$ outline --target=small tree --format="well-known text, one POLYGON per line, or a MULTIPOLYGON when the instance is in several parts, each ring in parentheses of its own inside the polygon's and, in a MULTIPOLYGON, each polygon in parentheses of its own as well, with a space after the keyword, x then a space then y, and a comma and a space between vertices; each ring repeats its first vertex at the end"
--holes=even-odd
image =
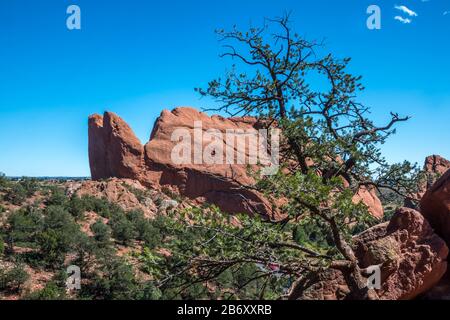
POLYGON ((204 242, 199 241, 203 249, 199 252, 192 252, 189 259, 190 271, 197 275, 186 282, 193 284, 206 279, 215 279, 225 271, 249 263, 260 265, 262 270, 249 282, 264 278, 289 279, 292 283, 288 296, 292 299, 299 297, 323 269, 337 268, 346 274, 353 299, 377 299, 376 292, 367 288, 365 274, 352 247, 351 235, 367 226, 372 220, 365 205, 354 203, 353 197, 359 190, 380 191, 385 188, 406 198, 417 182, 417 169, 409 163, 389 165, 381 154, 380 147, 395 131, 394 126, 409 119, 392 112, 386 125, 377 126, 369 117, 369 108, 357 101, 357 93, 362 90, 361 77, 350 74, 347 70, 350 58, 339 59, 330 54, 323 54, 323 44, 305 40, 291 30, 288 16, 272 20, 266 19, 262 27, 253 27, 244 33, 235 28, 231 31, 217 30, 226 51, 220 56, 232 58, 235 63, 224 77, 211 81, 207 89, 196 89, 201 95, 214 98, 219 104, 218 108, 208 110, 226 112, 233 116, 253 115, 269 126, 276 126, 282 130, 281 169, 277 174, 260 179, 255 186, 245 186, 264 193, 272 201, 274 208, 285 217, 282 221, 267 223, 241 217, 242 227, 231 227, 224 218, 204 219, 192 214, 189 228, 201 229, 204 242), (284 205, 278 204, 277 199, 285 199, 284 205))
POLYGON ((23 284, 29 279, 29 275, 24 269, 23 265, 17 263, 13 268, 7 271, 3 270, 0 270, 0 290, 4 290, 6 289, 11 290, 16 292, 20 292, 23 284))
POLYGON ((10 252, 13 252, 14 245, 29 245, 35 242, 37 235, 42 229, 42 211, 33 207, 26 207, 28 208, 23 208, 14 212, 9 216, 7 220, 7 224, 5 232, 5 241, 8 243, 10 252))
POLYGON ((123 212, 118 212, 114 213, 108 223, 112 230, 112 236, 117 240, 121 242, 125 245, 129 243, 132 240, 136 238, 137 234, 136 230, 132 222, 127 219, 126 214, 127 213, 123 212))
POLYGON ((92 233, 93 231, 95 241, 102 247, 106 246, 111 243, 110 242, 111 234, 111 229, 99 219, 91 226, 92 233))
POLYGON ((0 190, 2 190, 8 187, 10 182, 4 173, 0 172, 0 190))
POLYGON ((27 197, 30 197, 34 195, 36 191, 38 191, 40 186, 38 180, 35 178, 33 178, 23 177, 19 183, 25 190, 26 192, 27 197))
POLYGON ((66 211, 64 207, 57 205, 53 205, 46 208, 45 217, 43 221, 43 227, 41 232, 37 236, 37 241, 39 245, 43 261, 48 267, 57 268, 63 264, 66 254, 75 250, 80 242, 81 232, 78 225, 74 221, 73 217, 66 211))
POLYGON ((141 210, 135 210, 128 213, 127 216, 128 218, 133 224, 137 234, 137 240, 144 241, 145 245, 150 248, 154 248, 161 240, 161 236, 158 229, 153 226, 150 220, 146 218, 141 210))
POLYGON ((97 263, 99 264, 96 271, 92 276, 88 285, 83 286, 80 295, 95 299, 116 300, 128 300, 135 299, 139 294, 139 286, 134 274, 133 268, 122 259, 108 253, 105 256, 99 255, 97 263))
POLYGON ((27 198, 27 190, 19 183, 12 183, 11 187, 7 192, 5 198, 8 201, 15 205, 19 206, 23 204, 27 198))

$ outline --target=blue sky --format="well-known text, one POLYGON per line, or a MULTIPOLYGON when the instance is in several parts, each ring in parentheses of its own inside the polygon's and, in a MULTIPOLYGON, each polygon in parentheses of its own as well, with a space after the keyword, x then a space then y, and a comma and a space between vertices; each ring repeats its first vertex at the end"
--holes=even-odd
POLYGON ((52 1, 0 0, 0 171, 13 176, 89 176, 87 148, 87 118, 89 114, 112 110, 125 119, 143 142, 147 142, 154 121, 162 109, 183 106, 208 107, 211 101, 199 99, 192 88, 204 85, 225 70, 226 62, 218 58, 220 48, 213 29, 236 25, 242 28, 261 23, 263 17, 277 16, 292 10, 292 26, 307 39, 325 39, 328 50, 341 57, 353 57, 351 71, 362 76, 366 89, 360 99, 372 107, 374 119, 381 123, 392 110, 414 117, 409 123, 400 125, 397 134, 382 148, 389 161, 410 160, 420 162, 429 154, 440 154, 450 159, 450 14, 444 15, 450 8, 450 0, 370 0, 308 0, 270 0, 186 1, 93 0, 52 1), (382 30, 371 31, 366 28, 366 9, 371 3, 380 6, 382 15, 382 30), (66 27, 66 9, 71 3, 81 7, 82 30, 69 31, 66 27), (415 12, 416 17, 394 7, 402 5, 415 12), (412 21, 408 24, 394 19, 396 15, 412 21))

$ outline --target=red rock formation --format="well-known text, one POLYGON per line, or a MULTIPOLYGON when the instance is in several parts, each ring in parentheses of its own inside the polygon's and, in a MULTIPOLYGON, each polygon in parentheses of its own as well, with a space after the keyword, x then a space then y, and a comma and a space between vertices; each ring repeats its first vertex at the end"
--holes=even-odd
MULTIPOLYGON (((355 237, 355 252, 359 259, 361 268, 377 265, 381 265, 381 290, 376 290, 381 300, 405 300, 417 297, 437 284, 447 270, 447 264, 448 248, 443 240, 435 234, 429 224, 420 213, 412 209, 400 208, 389 222, 378 225, 355 237)), ((340 271, 330 269, 320 276, 320 280, 306 291, 301 297, 296 297, 301 299, 328 300, 338 300, 350 298, 351 293, 346 283, 344 274, 340 271)))
POLYGON ((129 126, 119 117, 115 114, 110 112, 105 112, 104 116, 96 115, 89 116, 89 154, 91 173, 92 179, 96 180, 115 177, 135 179, 139 180, 139 175, 143 169, 143 157, 144 151, 143 147, 129 126))
POLYGON ((418 191, 412 195, 412 199, 405 199, 405 206, 411 208, 418 209, 418 204, 419 202, 425 194, 433 185, 446 171, 450 169, 450 162, 444 158, 438 155, 431 155, 433 156, 428 156, 425 160, 423 169, 425 173, 425 177, 418 187, 418 191))
POLYGON ((170 112, 164 110, 154 125, 150 142, 143 147, 127 124, 115 114, 107 112, 104 116, 94 115, 89 118, 89 154, 92 179, 97 180, 112 177, 136 179, 145 185, 154 187, 165 186, 170 186, 184 196, 203 202, 208 202, 218 205, 222 210, 232 213, 240 213, 259 214, 276 218, 271 212, 269 203, 263 196, 256 192, 242 189, 242 185, 250 184, 254 181, 247 175, 246 165, 223 164, 219 165, 195 164, 175 164, 171 158, 172 151, 177 142, 171 140, 174 129, 187 129, 193 137, 194 121, 202 121, 202 130, 217 129, 223 132, 230 129, 241 129, 245 130, 257 128, 257 121, 251 117, 226 119, 219 116, 210 117, 194 109, 188 108, 178 108, 170 112))
POLYGON ((136 210, 142 210, 145 216, 150 217, 148 218, 154 217, 158 210, 158 208, 155 203, 156 200, 160 201, 169 198, 158 192, 148 192, 143 199, 144 192, 148 190, 136 180, 112 178, 104 181, 85 181, 71 185, 74 183, 69 183, 66 187, 79 196, 87 195, 99 198, 104 198, 113 203, 117 204, 125 210, 127 211, 136 210), (138 197, 137 192, 135 191, 140 191, 143 196, 138 197))
MULTIPOLYGON (((246 131, 261 127, 255 118, 248 117, 240 118, 224 118, 220 116, 210 116, 191 108, 178 108, 172 111, 163 111, 154 126, 150 141, 143 147, 127 124, 115 114, 106 112, 103 118, 98 115, 94 115, 89 118, 89 154, 92 178, 96 180, 112 177, 136 179, 148 187, 169 186, 185 196, 203 202, 214 203, 226 212, 235 213, 241 212, 266 216, 274 219, 278 218, 276 213, 272 213, 268 201, 258 192, 243 189, 241 185, 249 185, 255 182, 247 173, 247 165, 237 164, 195 164, 191 155, 191 163, 175 164, 171 156, 178 141, 172 141, 172 135, 175 129, 184 129, 190 137, 194 137, 194 121, 201 121, 203 134, 209 130, 217 130, 223 134, 228 130, 241 130, 246 131)), ((369 207, 369 211, 376 217, 383 217, 383 211, 382 206, 374 190, 364 190, 359 191, 355 196, 354 202, 362 201, 369 207)), ((255 141, 250 139, 243 155, 248 159, 250 149, 255 147, 255 141)), ((227 146, 231 145, 224 135, 220 138, 223 145, 224 160, 227 146)), ((202 147, 203 152, 210 141, 204 139, 202 147)), ((237 152, 236 147, 233 142, 232 149, 237 152)), ((194 144, 192 140, 192 154, 194 148, 194 144)))
POLYGON ((421 212, 440 236, 444 238, 449 245, 450 241, 450 170, 448 170, 423 196, 420 203, 421 212))
POLYGON ((361 187, 352 199, 356 203, 362 202, 366 205, 370 214, 375 218, 382 219, 384 215, 384 211, 382 203, 378 197, 374 188, 368 189, 364 187, 361 187))
POLYGON ((446 171, 450 169, 450 161, 438 155, 434 155, 427 157, 425 160, 424 169, 427 173, 431 173, 440 175, 440 176, 444 174, 446 171))

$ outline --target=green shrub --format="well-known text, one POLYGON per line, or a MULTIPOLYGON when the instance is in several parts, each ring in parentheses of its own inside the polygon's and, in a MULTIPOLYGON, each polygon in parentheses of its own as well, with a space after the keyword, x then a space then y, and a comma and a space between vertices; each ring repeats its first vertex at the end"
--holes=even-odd
POLYGON ((68 205, 69 199, 62 188, 55 186, 51 186, 50 189, 50 195, 48 199, 47 200, 47 206, 57 205, 58 206, 67 207, 68 205))
POLYGON ((30 197, 34 195, 39 189, 39 184, 38 180, 34 178, 31 178, 23 177, 19 183, 23 188, 26 192, 27 197, 30 197))
POLYGON ((79 242, 81 237, 81 231, 71 215, 61 206, 51 206, 46 209, 46 215, 43 224, 43 230, 37 237, 43 261, 46 265, 46 266, 54 268, 61 266, 67 253, 74 250, 79 242))
POLYGON ((94 235, 94 238, 97 243, 100 247, 104 247, 110 243, 111 233, 111 228, 109 227, 105 224, 99 219, 92 226, 91 224, 91 229, 94 235))
POLYGON ((70 199, 69 203, 68 204, 68 209, 71 215, 76 219, 78 219, 82 218, 86 210, 86 205, 85 200, 76 195, 73 195, 70 199))
POLYGON ((22 265, 18 264, 11 269, 7 271, 0 269, 0 290, 10 290, 16 292, 20 292, 23 284, 29 279, 29 275, 24 269, 22 265))
POLYGON ((41 231, 42 227, 42 212, 32 207, 27 207, 14 212, 8 218, 7 223, 9 227, 6 231, 6 238, 7 242, 13 245, 19 244, 28 245, 35 242, 37 234, 41 231))
POLYGON ((110 300, 127 300, 136 299, 139 295, 139 285, 135 277, 132 267, 123 260, 123 259, 108 255, 101 258, 99 267, 96 272, 92 277, 89 284, 82 287, 81 297, 110 300))
POLYGON ((142 230, 138 239, 144 241, 145 245, 151 249, 155 248, 156 247, 161 243, 162 239, 162 237, 158 229, 148 222, 142 226, 142 230))
POLYGON ((53 281, 51 281, 47 283, 43 289, 36 291, 35 291, 28 295, 23 298, 25 300, 62 300, 66 298, 66 294, 64 288, 59 287, 57 283, 53 281))
POLYGON ((6 194, 5 196, 5 200, 15 205, 22 205, 25 201, 27 198, 27 192, 26 190, 21 184, 17 183, 13 183, 10 189, 8 189, 6 194))
POLYGON ((124 244, 128 244, 131 240, 136 239, 137 233, 132 222, 128 220, 125 214, 119 214, 114 214, 111 218, 108 223, 112 230, 112 235, 116 240, 121 242, 124 244))
POLYGON ((158 228, 153 225, 152 221, 146 218, 141 210, 136 210, 128 213, 127 217, 132 223, 137 234, 135 239, 139 240, 144 241, 145 245, 151 249, 157 246, 161 241, 162 237, 160 232, 158 228))
POLYGON ((6 178, 5 174, 1 172, 0 173, 0 190, 3 190, 9 187, 10 182, 8 178, 6 178))
POLYGON ((162 291, 151 282, 147 282, 149 283, 144 284, 142 288, 140 290, 139 294, 136 298, 136 299, 141 300, 158 300, 162 298, 162 291))
MULTIPOLYGON (((105 198, 99 198, 92 196, 88 195, 84 195, 79 198, 80 203, 75 203, 78 207, 85 211, 91 211, 95 212, 101 216, 105 218, 111 218, 114 214, 119 213, 123 213, 123 211, 117 204, 111 203, 105 198)), ((78 202, 78 199, 73 201, 78 202)))

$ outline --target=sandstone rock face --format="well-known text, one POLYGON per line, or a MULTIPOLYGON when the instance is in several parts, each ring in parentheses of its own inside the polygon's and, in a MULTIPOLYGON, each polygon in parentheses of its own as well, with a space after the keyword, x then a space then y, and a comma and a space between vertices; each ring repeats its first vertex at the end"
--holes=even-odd
POLYGON ((450 242, 450 170, 448 170, 431 188, 427 190, 420 203, 421 212, 438 234, 449 244, 450 242))
MULTIPOLYGON (((201 133, 205 139, 200 139, 202 144, 196 146, 206 154, 208 145, 212 142, 203 134, 210 130, 216 130, 223 135, 218 140, 223 147, 222 152, 231 144, 226 138, 225 133, 230 130, 240 130, 244 133, 258 128, 256 120, 249 117, 228 119, 218 116, 210 116, 191 108, 177 108, 171 112, 166 110, 161 115, 155 123, 150 140, 145 147, 145 155, 146 163, 149 168, 156 168, 161 171, 157 181, 161 185, 174 185, 182 195, 204 202, 214 203, 226 212, 258 214, 275 218, 271 212, 269 204, 260 193, 242 189, 241 185, 250 185, 255 182, 247 173, 247 166, 236 164, 236 160, 231 164, 225 164, 225 153, 222 162, 211 164, 206 163, 205 156, 200 164, 194 162, 195 134, 201 133), (176 164, 173 159, 180 155, 172 152, 179 141, 172 141, 173 131, 182 129, 191 139, 192 153, 188 155, 190 160, 181 164, 176 164), (195 133, 194 125, 196 121, 201 121, 201 129, 197 128, 195 133)), ((252 140, 246 140, 247 145, 242 155, 248 159, 249 149, 256 146, 252 140)), ((237 158, 236 144, 231 147, 235 152, 237 158)))
MULTIPOLYGON (((207 202, 215 204, 225 211, 232 213, 241 213, 258 214, 276 219, 271 212, 269 203, 263 196, 256 192, 242 189, 242 185, 250 184, 254 181, 247 175, 247 166, 234 164, 197 164, 191 163, 175 164, 172 158, 172 151, 178 141, 172 141, 172 134, 175 130, 184 129, 194 138, 194 121, 202 121, 202 134, 210 129, 220 130, 223 134, 227 130, 244 130, 254 129, 258 127, 255 119, 250 117, 225 119, 219 116, 210 117, 203 113, 191 108, 177 108, 171 112, 163 111, 153 129, 150 141, 143 147, 128 125, 115 114, 108 112, 102 117, 98 115, 92 115, 89 119, 89 154, 92 179, 97 180, 111 177, 136 179, 146 186, 156 187, 167 186, 174 189, 182 195, 196 200, 200 203, 207 202)), ((204 149, 211 142, 204 139, 204 149)), ((244 156, 248 156, 249 144, 244 156)), ((223 142, 225 147, 227 143, 225 138, 223 142)))
MULTIPOLYGON (((163 111, 155 123, 150 141, 143 147, 128 125, 115 114, 107 112, 102 116, 94 115, 89 118, 89 154, 92 179, 97 180, 113 177, 139 180, 144 186, 157 188, 162 186, 169 187, 182 195, 201 203, 206 202, 215 204, 225 211, 231 213, 245 213, 264 216, 273 219, 279 218, 265 198, 257 192, 242 188, 243 185, 250 185, 255 182, 248 172, 247 164, 237 164, 240 156, 248 162, 250 151, 257 149, 257 142, 245 135, 252 130, 260 129, 261 125, 253 117, 235 118, 224 118, 220 116, 209 116, 192 108, 177 108, 172 111, 163 111), (174 130, 181 130, 191 138, 191 153, 187 156, 192 160, 187 163, 174 161, 174 155, 182 158, 183 152, 175 148, 181 140, 173 139, 174 130), (205 162, 205 157, 210 156, 214 158, 217 154, 215 149, 208 148, 212 141, 218 142, 222 145, 223 161, 219 164, 205 162), (196 147, 203 152, 202 163, 197 163, 194 156, 196 147), (234 154, 232 163, 226 163, 226 150, 232 150, 234 154), (232 130, 236 135, 232 141, 228 140, 225 132, 232 130), (199 142, 194 138, 199 132, 204 138, 199 142), (244 150, 238 148, 239 138, 244 144, 244 150), (201 121, 201 129, 195 126, 196 121, 201 121), (210 134, 213 129, 220 135, 210 134)), ((375 217, 383 217, 382 206, 374 190, 362 189, 355 196, 354 201, 365 203, 375 217)))
POLYGON ((96 180, 113 177, 137 179, 142 171, 143 157, 143 147, 129 126, 118 116, 110 112, 106 112, 103 117, 98 115, 94 115, 89 118, 89 154, 91 173, 92 179, 96 180))
POLYGON ((450 169, 450 161, 438 155, 434 155, 427 157, 425 160, 424 168, 426 172, 435 174, 442 175, 448 170, 450 169))
POLYGON ((353 201, 356 203, 362 202, 363 203, 367 206, 368 210, 373 217, 380 219, 382 219, 384 215, 384 211, 383 206, 381 202, 376 193, 376 190, 372 188, 373 189, 364 188, 366 187, 361 187, 358 191, 353 198, 353 201))
POLYGON ((417 209, 418 205, 417 204, 422 198, 425 194, 442 175, 448 170, 450 170, 450 161, 438 155, 428 156, 425 160, 423 169, 425 172, 425 178, 423 182, 418 186, 418 191, 412 195, 413 201, 410 199, 406 199, 405 204, 406 207, 417 209))
MULTIPOLYGON (((438 283, 445 273, 447 268, 447 262, 448 248, 443 240, 435 234, 429 224, 420 213, 412 209, 400 208, 389 222, 378 225, 355 237, 355 252, 359 259, 361 268, 377 265, 381 265, 381 289, 376 291, 382 300, 399 300, 412 299, 424 293, 438 283)), ((331 300, 349 299, 351 293, 346 283, 345 278, 341 271, 329 270, 321 276, 321 280, 309 288, 300 299, 331 300)))

